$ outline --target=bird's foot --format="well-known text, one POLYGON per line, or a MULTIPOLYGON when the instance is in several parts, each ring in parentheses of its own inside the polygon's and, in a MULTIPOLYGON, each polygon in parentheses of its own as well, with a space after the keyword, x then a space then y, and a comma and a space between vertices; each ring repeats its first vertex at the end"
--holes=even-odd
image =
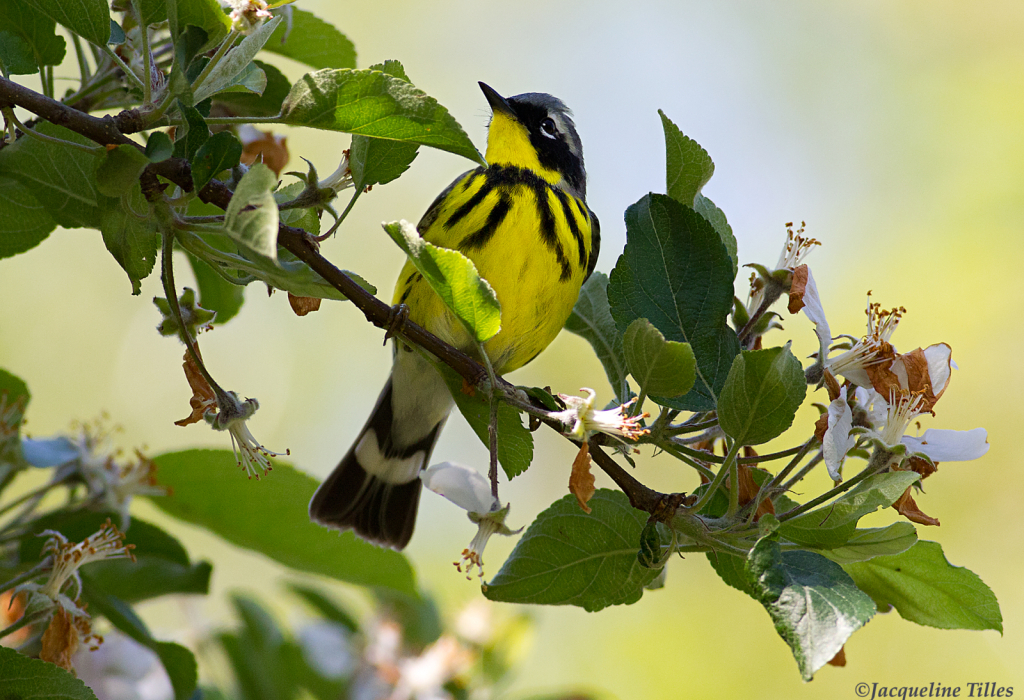
POLYGON ((409 317, 410 309, 406 304, 400 303, 391 307, 388 319, 385 328, 384 344, 386 345, 391 338, 401 333, 402 330, 409 317))

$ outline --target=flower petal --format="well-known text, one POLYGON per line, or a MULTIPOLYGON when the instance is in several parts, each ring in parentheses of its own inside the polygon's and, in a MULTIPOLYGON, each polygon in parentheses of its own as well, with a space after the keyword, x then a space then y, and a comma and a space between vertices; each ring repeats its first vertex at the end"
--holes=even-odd
POLYGON ((903 436, 902 441, 907 447, 909 451, 924 454, 935 462, 958 461, 967 461, 976 459, 986 454, 989 448, 986 429, 981 428, 965 431, 934 429, 927 429, 922 437, 903 436))
POLYGON ((819 356, 823 362, 827 357, 828 351, 832 339, 831 332, 816 286, 813 276, 809 268, 807 268, 807 277, 801 300, 803 304, 802 310, 805 314, 815 325, 815 332, 819 341, 819 356))
POLYGON ((424 486, 430 490, 444 497, 470 513, 487 514, 500 503, 492 494, 488 480, 477 471, 466 466, 450 462, 444 462, 429 466, 421 476, 424 486))
POLYGON ((946 388, 951 374, 951 347, 943 342, 924 349, 924 354, 927 361, 929 378, 932 390, 937 400, 946 388))
POLYGON ((850 435, 852 427, 852 412, 847 402, 847 390, 844 386, 840 392, 840 397, 829 404, 828 411, 828 426, 822 444, 822 454, 831 478, 835 481, 841 481, 840 469, 847 453, 856 442, 856 438, 850 435))

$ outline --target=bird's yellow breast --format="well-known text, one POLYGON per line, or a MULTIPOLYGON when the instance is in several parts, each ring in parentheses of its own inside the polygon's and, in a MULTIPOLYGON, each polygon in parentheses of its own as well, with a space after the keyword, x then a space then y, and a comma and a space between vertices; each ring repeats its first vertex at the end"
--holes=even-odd
MULTIPOLYGON (((510 166, 494 165, 464 174, 423 219, 420 232, 429 243, 460 251, 473 261, 481 275, 491 284, 501 305, 501 331, 484 344, 485 350, 499 373, 509 372, 529 362, 554 339, 571 312, 586 274, 591 251, 591 217, 586 205, 530 170, 510 166)), ((411 319, 456 347, 475 354, 475 342, 409 262, 405 266, 396 286, 394 302, 408 304, 411 319)))

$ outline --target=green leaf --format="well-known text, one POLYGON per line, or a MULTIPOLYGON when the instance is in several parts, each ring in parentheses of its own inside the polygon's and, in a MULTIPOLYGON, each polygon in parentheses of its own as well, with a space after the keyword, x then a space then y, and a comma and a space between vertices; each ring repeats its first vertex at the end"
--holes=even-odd
MULTIPOLYGON (((149 556, 142 550, 135 554, 138 561, 134 563, 129 560, 118 560, 99 562, 88 566, 88 585, 96 589, 118 597, 130 603, 137 602, 172 594, 197 594, 204 595, 208 593, 212 567, 209 562, 203 561, 193 564, 181 564, 156 556, 149 556)), ((126 539, 132 543, 134 539, 130 534, 126 539)))
MULTIPOLYGON (((306 264, 284 249, 278 251, 277 261, 242 249, 241 253, 256 265, 257 269, 250 271, 261 280, 274 287, 298 296, 316 297, 325 299, 348 300, 345 296, 324 280, 306 264)), ((341 270, 355 282, 372 294, 376 294, 376 288, 357 274, 348 270, 341 270)))
POLYGON ((217 95, 228 93, 236 93, 261 96, 267 85, 267 77, 264 71, 253 61, 246 64, 238 74, 222 89, 218 91, 217 95))
MULTIPOLYGON (((533 442, 532 433, 524 427, 519 412, 504 402, 500 402, 498 408, 498 460, 509 479, 525 472, 532 462, 533 454, 533 442)), ((490 417, 490 399, 479 390, 471 397, 464 392, 464 383, 462 377, 449 367, 440 363, 434 363, 442 375, 457 406, 473 430, 485 446, 489 448, 489 437, 488 428, 490 417)))
POLYGON ((290 19, 278 26, 271 39, 265 46, 264 50, 291 58, 314 68, 332 68, 339 69, 356 67, 356 52, 353 43, 332 25, 320 19, 310 12, 297 8, 292 8, 290 19))
POLYGON ((191 651, 175 643, 158 641, 153 638, 145 624, 128 604, 114 596, 95 591, 87 591, 85 596, 90 605, 90 612, 102 614, 119 630, 156 653, 165 669, 172 684, 175 700, 189 700, 195 691, 198 677, 196 660, 191 651))
POLYGON ((0 176, 0 259, 28 251, 46 239, 56 225, 44 206, 40 204, 27 188, 16 180, 7 176, 0 176))
POLYGON ((129 277, 133 295, 140 294, 142 280, 152 272, 160 244, 160 236, 157 232, 152 218, 140 219, 137 214, 149 213, 150 208, 136 180, 133 190, 117 198, 104 197, 101 201, 101 211, 100 228, 105 246, 129 277))
POLYGON ((156 163, 161 162, 173 156, 173 144, 167 134, 161 131, 153 131, 150 135, 147 141, 145 153, 150 162, 156 163))
POLYGON ((70 30, 101 48, 107 44, 110 37, 110 24, 111 20, 107 0, 78 0, 74 2, 63 0, 23 0, 28 4, 70 30))
POLYGON ((714 172, 714 165, 708 153, 695 141, 684 135, 674 123, 659 108, 658 113, 661 118, 666 142, 666 167, 667 179, 666 192, 668 196, 693 209, 695 199, 714 172))
POLYGON ((869 560, 875 557, 899 554, 911 548, 918 540, 916 529, 910 522, 900 521, 883 528, 858 529, 842 546, 820 551, 823 555, 841 565, 869 560))
POLYGON ((591 612, 613 605, 636 603, 641 597, 645 586, 658 576, 659 570, 642 567, 637 560, 638 545, 648 514, 632 508, 623 492, 599 488, 588 504, 593 511, 589 515, 583 512, 574 496, 569 495, 553 503, 534 520, 498 573, 484 588, 484 596, 495 601, 536 604, 575 605, 591 612))
POLYGON ((317 589, 307 585, 296 583, 290 583, 287 587, 318 613, 320 617, 343 626, 352 632, 359 632, 359 624, 355 618, 329 596, 317 589))
POLYGON ((239 44, 230 50, 214 67, 201 84, 195 87, 192 101, 194 105, 230 86, 246 67, 251 65, 255 56, 269 39, 274 30, 282 21, 282 17, 276 17, 271 20, 263 23, 242 40, 239 44))
MULTIPOLYGON (((0 396, 5 399, 5 408, 8 408, 15 403, 21 401, 24 403, 23 409, 27 406, 31 396, 26 383, 22 379, 0 368, 0 396)), ((18 415, 11 415, 11 420, 19 419, 18 415)), ((21 415, 23 418, 23 410, 21 415)))
POLYGON ((95 696, 85 683, 55 664, 26 656, 11 648, 0 646, 0 696, 14 700, 97 700, 95 696))
POLYGON ((3 29, 0 33, 0 66, 9 74, 21 75, 34 74, 39 70, 32 47, 21 37, 3 29))
POLYGON ((188 258, 196 279, 202 307, 216 312, 215 325, 222 325, 238 314, 244 301, 244 287, 227 281, 219 274, 213 271, 210 265, 196 258, 190 254, 188 258))
MULTIPOLYGON (((98 228, 100 216, 95 174, 96 164, 99 158, 67 146, 24 136, 0 151, 0 171, 17 180, 30 192, 57 224, 67 228, 98 228)), ((91 141, 67 129, 41 121, 34 129, 41 134, 84 145, 95 146, 91 141)))
POLYGON ((995 629, 1002 633, 1002 617, 997 599, 989 587, 975 574, 966 568, 953 566, 946 560, 940 544, 928 541, 918 541, 915 545, 903 553, 892 556, 879 556, 863 562, 846 563, 843 567, 860 589, 870 595, 881 609, 895 607, 902 617, 918 624, 945 629, 995 629))
POLYGON ((695 380, 695 362, 692 350, 688 344, 665 340, 661 332, 646 319, 637 319, 630 324, 622 338, 624 356, 631 373, 641 389, 648 394, 669 397, 681 396, 692 388, 695 380))
POLYGON ((0 368, 0 413, 6 413, 6 436, 0 439, 0 491, 7 485, 15 472, 26 465, 22 448, 22 441, 19 437, 20 429, 27 407, 31 397, 27 385, 18 377, 0 368))
POLYGON ((175 132, 174 157, 192 160, 198 150, 210 137, 209 128, 202 116, 194 107, 187 106, 179 98, 177 105, 184 118, 185 123, 177 127, 175 132))
POLYGON ((237 639, 241 644, 234 648, 224 645, 231 659, 239 685, 246 695, 260 700, 288 696, 289 692, 285 685, 284 637, 270 613, 255 601, 236 594, 232 599, 236 612, 243 622, 243 628, 237 639))
POLYGON ((421 238, 415 227, 406 221, 385 224, 384 229, 406 254, 431 287, 440 297, 444 303, 466 327, 477 341, 484 342, 500 331, 500 305, 490 284, 479 275, 472 261, 457 251, 438 247, 421 238))
POLYGON ((701 189, 710 179, 714 171, 714 164, 706 151, 695 141, 684 135, 678 127, 659 109, 666 141, 666 193, 674 199, 698 212, 719 234, 732 262, 734 278, 738 269, 737 242, 723 212, 701 193, 701 189))
MULTIPOLYGON (((349 162, 357 195, 368 187, 393 181, 408 169, 418 153, 419 144, 354 135, 351 142, 349 162)), ((384 63, 371 66, 369 70, 378 70, 411 83, 401 63, 390 59, 384 63)))
POLYGON ((126 36, 121 26, 111 18, 109 31, 110 35, 107 44, 119 46, 124 44, 126 41, 126 36))
POLYGON ((242 696, 251 700, 274 700, 297 697, 296 691, 299 685, 304 685, 306 668, 301 649, 283 633, 270 613, 255 600, 241 595, 233 595, 232 602, 243 626, 235 633, 222 633, 218 637, 231 663, 237 685, 242 692, 242 696))
POLYGON ((784 347, 744 352, 736 357, 720 395, 718 406, 719 424, 724 431, 742 445, 755 445, 764 443, 782 434, 792 423, 796 413, 806 394, 806 381, 801 364, 792 354, 788 344, 784 347))
POLYGON ((349 158, 349 162, 355 188, 358 192, 377 184, 386 184, 394 180, 407 170, 418 153, 418 144, 355 135, 352 139, 349 158))
POLYGON ((616 326, 610 310, 607 291, 609 278, 602 272, 594 272, 583 285, 576 303, 565 325, 565 329, 582 337, 590 343, 603 366, 609 381, 620 403, 628 401, 629 389, 627 381, 628 370, 623 352, 622 334, 616 326))
POLYGON ((359 585, 388 587, 409 595, 416 595, 412 569, 405 557, 394 551, 373 546, 357 538, 350 532, 338 534, 311 523, 307 515, 308 503, 319 482, 276 459, 273 471, 264 481, 255 482, 241 478, 233 452, 220 450, 191 450, 161 455, 154 460, 158 464, 160 482, 172 487, 173 495, 165 497, 150 497, 155 504, 170 515, 213 532, 232 544, 261 553, 296 570, 323 575, 359 585))
POLYGON ((736 239, 724 213, 708 198, 702 194, 698 194, 695 201, 694 208, 702 217, 710 223, 719 235, 730 257, 732 264, 732 274, 734 279, 738 270, 738 249, 736 239))
POLYGON ((243 151, 243 146, 236 136, 230 131, 222 131, 210 137, 198 150, 191 164, 191 170, 195 191, 199 191, 219 172, 230 169, 238 165, 243 151))
POLYGON ((236 92, 231 89, 217 94, 214 99, 217 103, 223 104, 230 112, 238 115, 259 116, 275 116, 280 112, 282 103, 291 89, 291 83, 278 68, 270 64, 255 60, 252 65, 263 72, 265 81, 265 86, 260 94, 253 94, 249 92, 236 92))
POLYGON ((611 313, 622 333, 637 318, 647 318, 668 340, 690 343, 696 360, 696 381, 693 389, 680 399, 664 401, 663 405, 686 410, 712 410, 739 347, 735 332, 727 326, 727 318, 732 306, 733 292, 732 263, 717 233, 700 215, 667 196, 651 193, 626 210, 627 244, 611 274, 608 289, 611 313))
POLYGON ((243 177, 236 188, 233 196, 225 212, 224 230, 236 242, 275 263, 277 262, 277 238, 279 222, 278 208, 272 192, 277 183, 277 176, 263 163, 255 163, 243 177))
MULTIPOLYGON (((28 46, 34 65, 24 73, 35 73, 42 65, 61 65, 66 52, 66 43, 64 38, 56 33, 54 21, 31 6, 27 0, 4 0, 0 5, 0 27, 4 27, 1 33, 19 38, 28 46)), ((15 70, 5 57, 5 64, 10 73, 25 74, 15 70)))
POLYGON ((5 401, 5 408, 9 408, 14 404, 18 402, 23 402, 22 409, 19 413, 11 416, 12 421, 16 419, 19 421, 23 417, 25 409, 31 397, 30 393, 26 384, 22 379, 0 368, 0 397, 3 397, 5 401))
POLYGON ((774 535, 759 540, 747 557, 747 569, 755 597, 766 609, 774 622, 776 630, 791 648, 803 678, 808 682, 817 671, 835 656, 853 633, 869 621, 877 611, 874 603, 837 564, 816 553, 798 550, 782 552, 774 535))
POLYGON ((845 545, 855 534, 857 521, 866 515, 891 505, 919 478, 914 471, 896 471, 871 476, 831 503, 784 522, 779 533, 790 542, 818 549, 830 549, 845 545))
MULTIPOLYGON (((217 43, 226 36, 230 27, 230 20, 216 0, 176 0, 177 14, 171 26, 179 28, 183 33, 187 25, 192 25, 204 31, 206 37, 199 48, 205 50, 217 43)), ((166 0, 139 0, 144 24, 155 24, 169 20, 166 4, 166 0)))
POLYGON ((150 161, 145 154, 140 151, 134 146, 123 144, 108 151, 99 161, 96 168, 97 191, 108 197, 118 197, 129 192, 138 183, 139 177, 150 161))
POLYGON ((423 648, 440 638, 445 626, 435 602, 429 594, 424 594, 416 599, 396 596, 393 592, 378 588, 374 593, 377 603, 376 608, 389 618, 395 620, 403 632, 403 640, 413 648, 423 648))
POLYGON ((462 128, 438 102, 403 79, 379 71, 359 70, 328 70, 308 74, 295 83, 282 108, 283 123, 421 144, 461 155, 481 164, 485 162, 462 128))
POLYGON ((747 575, 746 568, 746 560, 742 557, 724 552, 711 551, 705 554, 713 569, 726 584, 752 597, 756 598, 753 586, 747 575))

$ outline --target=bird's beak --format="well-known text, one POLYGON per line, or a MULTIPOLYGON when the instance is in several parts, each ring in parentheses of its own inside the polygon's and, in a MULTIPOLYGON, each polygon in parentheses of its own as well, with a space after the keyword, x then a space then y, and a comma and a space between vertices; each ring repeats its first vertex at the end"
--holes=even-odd
POLYGON ((482 82, 478 82, 479 85, 492 109, 493 114, 503 113, 509 116, 515 118, 515 112, 504 97, 500 96, 493 88, 482 82))

